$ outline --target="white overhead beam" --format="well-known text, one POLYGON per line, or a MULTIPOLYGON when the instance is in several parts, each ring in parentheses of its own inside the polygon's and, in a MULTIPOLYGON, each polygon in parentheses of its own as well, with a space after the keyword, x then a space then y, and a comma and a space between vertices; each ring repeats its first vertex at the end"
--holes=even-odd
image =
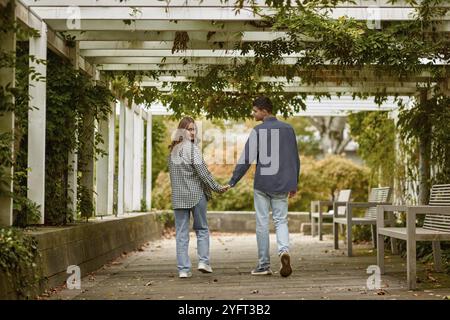
MULTIPOLYGON (((235 7, 235 0, 170 0, 170 2, 163 2, 160 0, 145 0, 145 2, 141 0, 129 0, 125 1, 117 0, 20 0, 30 6, 36 7, 57 6, 73 6, 96 7, 161 7, 165 6, 170 7, 235 7)), ((374 5, 374 0, 356 0, 354 4, 350 3, 338 4, 337 7, 365 7, 374 5)), ((268 7, 265 0, 253 0, 252 2, 245 0, 243 3, 244 7, 249 7, 250 3, 260 7, 268 7)), ((393 5, 387 0, 377 0, 376 5, 380 7, 389 7, 393 5)), ((395 3, 395 7, 411 7, 404 0, 400 0, 395 3)), ((443 7, 448 7, 448 4, 439 4, 443 7)), ((293 2, 291 6, 295 7, 298 5, 293 2)))
MULTIPOLYGON (((296 84, 289 86, 284 86, 283 91, 287 93, 300 93, 315 94, 319 93, 340 94, 362 93, 373 94, 384 92, 390 95, 400 94, 403 95, 414 95, 417 91, 417 87, 396 87, 374 86, 362 85, 364 86, 350 86, 346 85, 338 86, 335 82, 326 83, 326 82, 316 86, 300 85, 296 84)), ((140 86, 147 87, 154 87, 163 92, 172 92, 172 86, 169 84, 165 86, 157 82, 143 82, 140 86)), ((225 92, 237 92, 237 89, 233 88, 228 88, 222 91, 225 92)))
MULTIPOLYGON (((89 59, 93 64, 102 65, 103 70, 114 70, 114 68, 121 68, 127 65, 153 65, 158 67, 160 64, 165 65, 171 65, 176 69, 185 67, 189 67, 193 68, 192 65, 209 65, 242 63, 253 58, 249 57, 219 57, 221 56, 213 57, 200 57, 184 56, 178 55, 180 56, 169 56, 147 57, 89 57, 89 59), (187 64, 184 63, 183 59, 187 59, 187 64)), ((290 65, 294 64, 299 60, 296 58, 283 58, 280 64, 290 65)))
MULTIPOLYGON (((170 6, 150 7, 104 7, 100 8, 96 7, 81 7, 76 8, 75 12, 83 20, 124 20, 128 19, 145 20, 198 20, 209 21, 213 20, 218 21, 248 21, 261 20, 261 17, 257 15, 249 8, 244 8, 237 12, 234 8, 228 7, 203 7, 200 9, 196 7, 174 7, 170 6)), ((62 6, 58 7, 33 7, 33 11, 40 17, 45 20, 62 20, 73 19, 74 10, 68 10, 69 6, 62 6)), ((273 8, 262 7, 258 10, 260 15, 270 15, 276 13, 273 8)))
MULTIPOLYGON (((175 41, 144 41, 140 42, 118 41, 84 41, 80 43, 80 50, 117 50, 121 49, 130 50, 137 50, 141 49, 150 50, 171 50, 174 46, 175 41)), ((239 42, 235 41, 228 41, 223 43, 202 41, 189 41, 187 44, 187 49, 223 49, 234 50, 239 42)))
MULTIPOLYGON (((285 77, 279 77, 263 76, 256 80, 259 82, 282 82, 286 86, 297 86, 302 84, 304 80, 300 77, 297 76, 292 78, 288 83, 285 77)), ((362 86, 366 84, 379 84, 388 85, 394 87, 416 87, 416 82, 409 82, 401 83, 397 81, 388 82, 376 79, 371 80, 363 81, 357 81, 353 82, 353 85, 360 85, 362 86)), ((174 82, 191 82, 194 80, 188 76, 181 75, 177 76, 159 76, 157 81, 147 77, 143 77, 143 83, 174 82)), ((351 85, 343 80, 342 85, 351 85)))
MULTIPOLYGON (((224 57, 228 58, 241 57, 255 57, 255 52, 252 50, 243 55, 241 50, 225 50, 221 49, 217 50, 204 49, 194 50, 188 49, 184 51, 171 53, 173 52, 170 50, 143 50, 137 49, 133 50, 129 49, 117 50, 113 49, 99 50, 81 50, 80 54, 85 57, 162 57, 184 57, 188 58, 193 57, 224 57)), ((281 57, 292 58, 297 58, 303 56, 303 54, 298 54, 284 55, 281 57)))
MULTIPOLYGON (((151 31, 147 30, 143 31, 129 31, 117 30, 113 33, 106 31, 86 31, 68 30, 67 34, 74 37, 79 41, 124 41, 128 42, 139 41, 173 41, 176 35, 176 31, 151 31)), ((203 41, 216 42, 239 41, 247 42, 264 41, 272 41, 279 38, 287 37, 287 33, 283 32, 263 31, 238 31, 230 32, 221 30, 210 34, 209 31, 189 31, 188 33, 190 41, 203 41)))
MULTIPOLYGON (((15 14, 18 20, 26 26, 36 30, 40 30, 43 22, 41 18, 31 11, 19 1, 16 1, 15 14)), ((71 48, 68 47, 63 39, 53 30, 47 26, 47 46, 57 54, 65 58, 70 58, 72 54, 71 53, 71 48)), ((78 67, 93 77, 96 73, 96 70, 89 62, 85 61, 83 57, 78 56, 77 60, 79 63, 78 67)))
MULTIPOLYGON (((342 97, 332 96, 330 99, 326 98, 319 100, 310 95, 305 98, 306 110, 295 114, 299 116, 330 115, 340 114, 341 115, 345 115, 349 112, 372 111, 387 111, 396 110, 398 106, 393 97, 388 97, 386 101, 380 106, 375 103, 373 99, 364 99, 356 98, 354 99, 350 96, 340 96, 342 97)), ((174 112, 169 108, 160 104, 153 104, 148 110, 154 115, 170 115, 174 112)), ((407 96, 399 96, 398 98, 406 102, 410 101, 411 98, 407 96)))
MULTIPOLYGON (((251 8, 245 7, 238 11, 231 7, 202 7, 202 8, 187 6, 180 7, 163 5, 159 7, 128 6, 126 7, 90 7, 78 6, 76 11, 80 18, 84 20, 110 20, 114 19, 119 20, 131 19, 142 20, 200 20, 209 21, 213 20, 218 21, 255 21, 262 20, 262 16, 269 16, 276 13, 275 8, 263 7, 258 7, 258 14, 255 14, 251 8)), ((338 19, 342 17, 347 17, 359 20, 373 20, 374 10, 376 8, 377 20, 384 21, 398 21, 413 20, 415 15, 417 14, 416 9, 410 6, 404 7, 398 7, 394 5, 383 7, 371 5, 362 7, 346 7, 342 6, 334 8, 329 12, 328 16, 333 19, 338 19)), ((34 12, 40 17, 45 20, 62 20, 73 19, 74 10, 68 10, 69 6, 53 7, 32 7, 34 12)), ((316 11, 320 13, 326 13, 328 9, 317 9, 316 11)), ((449 20, 450 16, 445 16, 443 20, 449 20)))
MULTIPOLYGON (((237 21, 218 23, 213 24, 211 21, 185 20, 178 21, 160 20, 137 20, 127 24, 122 20, 107 20, 107 24, 104 20, 80 20, 80 29, 74 29, 77 27, 68 24, 66 20, 46 20, 46 21, 54 30, 61 31, 78 31, 76 30, 92 31, 146 31, 150 30, 155 31, 199 31, 216 32, 214 31, 225 32, 258 31, 270 31, 269 28, 264 29, 245 22, 237 21)), ((129 17, 124 19, 131 19, 129 17)))
MULTIPOLYGON (((113 6, 118 7, 161 7, 165 6, 170 7, 235 7, 234 1, 224 0, 170 0, 170 2, 164 2, 160 0, 128 0, 124 1, 116 0, 20 0, 30 6, 36 7, 59 6, 72 6, 95 7, 109 7, 113 6)), ((259 6, 267 6, 264 0, 255 0, 255 4, 259 6)))

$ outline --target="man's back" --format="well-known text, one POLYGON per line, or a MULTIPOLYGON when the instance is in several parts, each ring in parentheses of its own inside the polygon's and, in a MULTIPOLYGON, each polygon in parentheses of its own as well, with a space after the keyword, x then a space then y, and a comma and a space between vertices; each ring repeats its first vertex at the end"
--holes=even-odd
POLYGON ((234 171, 233 176, 230 181, 230 185, 235 185, 247 171, 251 163, 256 159, 256 170, 254 184, 254 188, 266 192, 281 193, 293 191, 297 191, 297 186, 300 167, 300 163, 296 138, 293 128, 288 124, 278 120, 274 117, 268 117, 263 123, 255 127, 250 136, 246 144, 245 149, 234 171))

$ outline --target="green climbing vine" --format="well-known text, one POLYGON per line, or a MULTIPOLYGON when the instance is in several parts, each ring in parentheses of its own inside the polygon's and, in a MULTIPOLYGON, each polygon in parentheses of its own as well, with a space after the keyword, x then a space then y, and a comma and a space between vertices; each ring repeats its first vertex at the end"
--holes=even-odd
POLYGON ((39 36, 39 32, 32 29, 26 29, 15 21, 10 13, 14 8, 14 1, 9 1, 1 11, 0 18, 0 32, 2 36, 8 33, 16 33, 17 45, 16 51, 0 50, 0 69, 16 69, 15 82, 6 84, 0 88, 0 115, 9 112, 14 112, 14 133, 6 132, 0 134, 0 194, 13 198, 13 209, 14 225, 21 227, 39 222, 40 215, 39 207, 27 198, 27 154, 26 150, 28 125, 27 117, 29 109, 36 107, 29 105, 28 83, 30 78, 37 81, 44 81, 43 77, 33 68, 28 67, 30 60, 41 65, 46 62, 28 54, 27 42, 29 38, 39 36), (13 193, 9 191, 11 177, 13 181, 13 193), (12 177, 9 171, 10 166, 14 166, 14 173, 12 177), (11 148, 12 143, 14 147, 12 153, 11 148))
POLYGON ((348 120, 350 127, 350 133, 355 141, 358 143, 358 154, 364 159, 365 163, 371 170, 371 178, 370 185, 394 186, 394 178, 396 158, 395 153, 395 125, 393 120, 389 118, 388 112, 373 111, 371 112, 364 112, 354 113, 349 116, 348 120))
POLYGON ((25 234, 22 230, 14 228, 0 228, 0 257, 0 271, 7 276, 10 286, 18 298, 23 299, 28 299, 33 297, 42 279, 38 261, 40 257, 36 241, 33 237, 25 234))
POLYGON ((38 263, 40 256, 37 246, 36 240, 32 237, 25 234, 22 230, 15 228, 0 228, 0 257, 0 272, 6 275, 9 282, 9 288, 13 290, 17 298, 22 299, 28 299, 33 298, 40 283, 41 279, 41 271, 38 263))
MULTIPOLYGON (((47 75, 47 104, 46 173, 46 203, 51 204, 46 210, 46 224, 65 224, 73 221, 74 214, 69 208, 68 204, 73 197, 72 190, 68 190, 68 173, 74 165, 69 162, 69 153, 75 150, 92 150, 89 152, 80 154, 78 166, 82 167, 91 155, 104 155, 104 150, 99 149, 98 145, 103 141, 99 132, 92 132, 95 123, 105 119, 111 111, 110 105, 114 101, 114 97, 109 89, 101 83, 96 83, 81 71, 75 70, 71 63, 49 52, 47 75), (93 133, 93 139, 85 138, 93 133)), ((78 206, 81 217, 88 218, 93 215, 92 190, 80 187, 78 194, 78 206)))

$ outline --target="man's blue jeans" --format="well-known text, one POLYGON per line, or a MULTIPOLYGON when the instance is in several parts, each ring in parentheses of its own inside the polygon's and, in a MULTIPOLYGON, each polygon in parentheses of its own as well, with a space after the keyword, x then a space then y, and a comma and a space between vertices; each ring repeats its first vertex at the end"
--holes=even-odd
POLYGON ((209 265, 209 247, 210 243, 209 230, 206 217, 207 209, 207 200, 205 194, 203 196, 197 205, 190 209, 175 209, 176 243, 177 261, 179 272, 185 271, 187 272, 191 270, 191 262, 189 256, 189 238, 190 218, 190 214, 192 211, 193 219, 193 229, 195 230, 197 238, 197 250, 199 262, 202 262, 209 265))
POLYGON ((269 211, 272 207, 272 217, 274 222, 276 234, 278 250, 278 254, 289 251, 289 236, 287 216, 288 212, 288 193, 269 193, 254 189, 254 203, 256 214, 256 232, 258 251, 258 257, 259 261, 257 269, 260 270, 267 270, 270 266, 270 257, 269 218, 269 211))

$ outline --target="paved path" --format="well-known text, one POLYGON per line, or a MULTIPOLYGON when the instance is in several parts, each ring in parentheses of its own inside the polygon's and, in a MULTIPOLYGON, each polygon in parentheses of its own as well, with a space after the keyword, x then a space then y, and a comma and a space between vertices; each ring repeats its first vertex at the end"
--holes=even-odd
MULTIPOLYGON (((308 236, 297 234, 291 234, 291 250, 293 269, 292 277, 282 278, 277 272, 272 276, 250 276, 249 271, 256 265, 256 242, 254 234, 227 234, 213 233, 211 244, 211 261, 214 274, 203 274, 194 269, 193 278, 180 280, 177 276, 174 238, 168 238, 149 243, 138 251, 127 254, 100 269, 96 272, 83 278, 81 290, 56 289, 48 297, 43 295, 44 299, 185 299, 442 299, 450 294, 450 280, 448 275, 431 273, 422 264, 418 265, 420 282, 418 291, 407 291, 406 286, 406 276, 404 260, 397 256, 387 258, 386 263, 387 274, 382 276, 382 290, 367 290, 366 283, 369 274, 366 273, 367 267, 376 263, 375 253, 369 246, 355 245, 355 257, 349 258, 344 255, 344 250, 333 250, 332 240, 328 237, 321 242, 308 236)), ((272 269, 278 272, 279 262, 275 250, 275 237, 271 234, 272 269)), ((197 263, 195 251, 196 244, 195 237, 191 233, 191 242, 190 255, 194 267, 197 263)))

